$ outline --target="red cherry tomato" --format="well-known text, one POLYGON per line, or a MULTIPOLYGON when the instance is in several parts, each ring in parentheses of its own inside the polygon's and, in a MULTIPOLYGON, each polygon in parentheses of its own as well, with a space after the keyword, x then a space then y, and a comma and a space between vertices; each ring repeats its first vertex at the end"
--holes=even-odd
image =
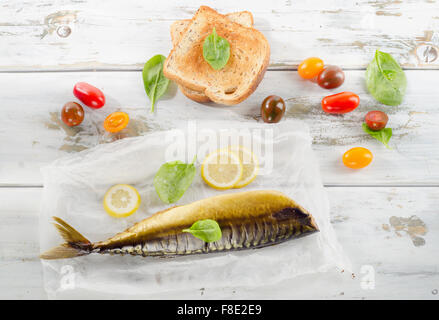
POLYGON ((371 111, 367 113, 365 117, 365 121, 368 127, 372 130, 377 131, 382 129, 385 128, 388 121, 388 117, 387 114, 381 111, 371 111))
POLYGON ((367 166, 372 162, 373 158, 373 157, 372 153, 368 149, 361 147, 355 147, 345 152, 342 158, 344 165, 350 168, 355 169, 359 169, 363 168, 367 166))
POLYGON ((74 87, 73 92, 76 97, 87 106, 91 108, 97 109, 103 107, 105 103, 105 97, 101 90, 87 83, 83 82, 77 82, 74 87))
POLYGON ((322 110, 328 113, 338 114, 342 114, 350 112, 357 108, 360 102, 359 96, 351 92, 343 92, 325 97, 322 99, 322 110))

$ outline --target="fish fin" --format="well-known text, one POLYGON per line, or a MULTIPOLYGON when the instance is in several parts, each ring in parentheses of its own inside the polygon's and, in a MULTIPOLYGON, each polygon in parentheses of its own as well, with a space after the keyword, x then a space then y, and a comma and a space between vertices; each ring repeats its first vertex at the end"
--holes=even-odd
POLYGON ((83 236, 76 230, 60 218, 54 216, 53 219, 59 224, 54 224, 55 226, 58 230, 60 234, 67 243, 76 243, 91 244, 90 241, 83 236))
POLYGON ((52 218, 58 223, 53 223, 61 236, 66 242, 45 252, 40 255, 40 258, 49 260, 56 259, 72 258, 75 257, 89 254, 93 245, 90 241, 83 236, 76 230, 64 221, 56 216, 52 218))
POLYGON ((64 244, 60 245, 49 250, 41 254, 40 257, 41 259, 50 260, 59 259, 72 258, 88 254, 90 253, 81 249, 72 247, 68 244, 64 244))

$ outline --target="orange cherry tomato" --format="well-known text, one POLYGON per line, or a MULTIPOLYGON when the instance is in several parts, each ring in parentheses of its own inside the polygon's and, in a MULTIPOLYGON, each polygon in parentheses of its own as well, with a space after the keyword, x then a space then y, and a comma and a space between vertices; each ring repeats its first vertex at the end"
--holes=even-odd
POLYGON ((323 70, 324 66, 324 65, 323 61, 319 58, 315 57, 311 57, 306 59, 302 61, 298 68, 298 73, 302 78, 307 79, 311 79, 315 77, 323 70))
POLYGON ((109 132, 115 133, 120 131, 124 129, 127 125, 129 121, 129 117, 127 113, 123 112, 116 112, 112 113, 105 119, 104 124, 104 128, 109 132))
POLYGON ((363 168, 367 166, 372 162, 373 158, 371 151, 365 148, 361 147, 355 147, 345 152, 342 159, 345 166, 346 166, 353 169, 359 169, 363 168))

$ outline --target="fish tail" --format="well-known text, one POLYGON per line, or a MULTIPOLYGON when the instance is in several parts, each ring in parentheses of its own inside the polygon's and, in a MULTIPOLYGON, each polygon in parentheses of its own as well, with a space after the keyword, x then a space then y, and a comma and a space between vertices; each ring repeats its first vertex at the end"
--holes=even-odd
POLYGON ((48 260, 70 258, 86 255, 91 253, 93 245, 90 241, 83 236, 76 230, 64 221, 57 217, 52 217, 55 221, 54 225, 57 229, 59 233, 66 242, 45 252, 40 255, 40 258, 48 260))

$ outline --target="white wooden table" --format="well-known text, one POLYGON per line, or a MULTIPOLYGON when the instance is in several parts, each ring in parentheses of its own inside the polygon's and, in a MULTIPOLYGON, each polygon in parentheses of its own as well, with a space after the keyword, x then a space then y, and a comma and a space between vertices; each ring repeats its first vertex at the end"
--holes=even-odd
POLYGON ((261 100, 269 94, 281 95, 287 102, 287 117, 302 119, 310 126, 325 186, 330 197, 332 222, 340 241, 353 263, 356 279, 343 280, 318 275, 310 276, 302 283, 292 282, 256 290, 231 288, 218 291, 201 290, 178 295, 161 295, 156 298, 303 298, 358 299, 379 298, 438 299, 439 281, 439 48, 439 2, 434 0, 376 1, 303 1, 289 0, 259 1, 249 0, 203 1, 189 0, 184 2, 167 0, 150 2, 133 0, 96 2, 88 0, 31 1, 1 0, 0 8, 0 298, 45 298, 39 254, 38 231, 38 215, 42 186, 40 167, 63 155, 92 147, 101 141, 97 123, 84 130, 68 129, 60 124, 59 112, 63 104, 73 98, 71 92, 74 83, 84 81, 94 84, 108 94, 111 104, 125 108, 133 119, 132 136, 158 129, 167 118, 208 118, 213 107, 225 118, 241 116, 243 121, 255 121, 261 100), (169 26, 176 19, 190 18, 200 4, 206 4, 224 13, 243 10, 251 10, 255 19, 255 27, 262 31, 270 42, 272 50, 270 67, 257 91, 239 106, 218 111, 218 107, 197 104, 187 99, 173 86, 172 92, 157 104, 157 114, 148 112, 149 102, 144 92, 140 72, 146 60, 156 53, 168 54, 171 46, 169 26), (326 63, 343 66, 347 79, 341 89, 358 93, 362 102, 356 111, 341 117, 334 117, 321 113, 319 102, 328 92, 311 83, 300 80, 296 71, 299 61, 310 56, 320 56, 326 63), (364 70, 377 48, 390 53, 405 67, 409 83, 407 95, 402 105, 395 107, 380 106, 365 90, 364 70), (389 126, 394 128, 391 151, 364 134, 360 125, 366 112, 375 108, 389 113, 389 126), (372 165, 356 173, 341 166, 341 156, 345 150, 355 146, 365 146, 376 155, 372 165), (362 289, 362 272, 374 270, 375 289, 362 289))

